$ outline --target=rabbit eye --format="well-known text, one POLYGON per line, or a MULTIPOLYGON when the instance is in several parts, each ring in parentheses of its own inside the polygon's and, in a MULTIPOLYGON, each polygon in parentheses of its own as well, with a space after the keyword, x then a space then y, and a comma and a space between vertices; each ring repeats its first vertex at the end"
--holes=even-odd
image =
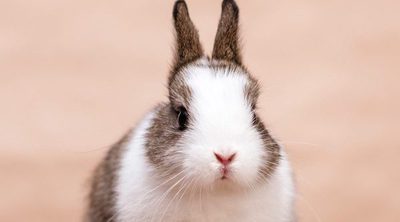
POLYGON ((184 131, 187 127, 188 115, 187 110, 183 107, 179 107, 178 112, 178 118, 179 130, 184 131))

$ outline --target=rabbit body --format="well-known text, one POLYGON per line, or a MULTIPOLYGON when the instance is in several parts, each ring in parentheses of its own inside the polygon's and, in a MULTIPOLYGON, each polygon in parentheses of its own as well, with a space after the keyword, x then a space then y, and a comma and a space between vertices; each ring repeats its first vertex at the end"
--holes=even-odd
POLYGON ((173 14, 176 33, 176 51, 175 58, 168 81, 168 102, 160 104, 147 114, 134 130, 130 132, 111 148, 105 158, 97 168, 94 174, 89 200, 89 206, 86 216, 87 222, 226 222, 293 222, 295 218, 293 209, 294 189, 290 165, 283 149, 270 134, 258 114, 257 105, 260 90, 258 82, 249 72, 243 64, 240 52, 238 32, 239 9, 234 0, 224 0, 222 4, 222 13, 211 58, 204 54, 197 31, 189 16, 187 5, 183 0, 178 0, 175 4, 173 14))

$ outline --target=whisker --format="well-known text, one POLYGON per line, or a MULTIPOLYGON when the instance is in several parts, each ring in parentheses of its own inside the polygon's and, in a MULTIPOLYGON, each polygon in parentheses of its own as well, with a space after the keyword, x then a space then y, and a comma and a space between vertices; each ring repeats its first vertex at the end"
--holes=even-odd
MULTIPOLYGON (((156 210, 158 207, 165 199, 171 191, 173 189, 182 181, 185 179, 185 176, 184 176, 180 179, 167 190, 159 199, 158 201, 157 199, 157 204, 155 208, 156 210)), ((154 214, 153 216, 151 221, 153 221, 154 217, 154 214)))
MULTIPOLYGON (((171 200, 170 199, 166 207, 166 208, 163 212, 160 219, 160 222, 162 222, 164 217, 168 210, 170 206, 179 193, 182 191, 185 186, 184 184, 175 194, 171 200)), ((182 177, 185 178, 187 177, 182 177)), ((185 185, 185 182, 184 183, 185 185)))
MULTIPOLYGON (((155 191, 161 187, 174 179, 183 173, 184 172, 183 170, 178 173, 172 176, 168 179, 166 180, 162 183, 158 185, 154 188, 148 191, 141 197, 141 201, 140 203, 136 203, 135 205, 139 205, 146 199, 145 197, 151 193, 155 191)), ((131 206, 124 206, 118 210, 106 221, 109 222, 116 218, 115 217, 123 211, 127 209, 129 208, 127 207, 133 207, 131 206)), ((147 206, 143 206, 143 208, 145 207, 147 206)))

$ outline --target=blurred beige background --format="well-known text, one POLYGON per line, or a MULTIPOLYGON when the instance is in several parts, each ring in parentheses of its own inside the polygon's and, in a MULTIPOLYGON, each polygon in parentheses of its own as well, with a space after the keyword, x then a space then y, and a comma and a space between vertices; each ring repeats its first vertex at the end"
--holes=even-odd
MULTIPOLYGON (((173 39, 171 21, 172 1, 119 0, 109 1, 79 0, 62 1, 46 0, 29 1, 23 0, 0 0, 0 221, 5 222, 63 222, 80 221, 84 208, 84 200, 91 171, 109 146, 131 127, 148 110, 159 101, 166 100, 166 81, 173 39)), ((400 86, 400 2, 395 0, 363 1, 328 0, 324 1, 298 0, 273 1, 269 0, 238 1, 241 8, 245 60, 253 74, 261 80, 264 91, 260 101, 262 117, 273 132, 286 146, 295 169, 299 192, 297 204, 300 221, 317 222, 360 221, 367 222, 400 221, 400 86)), ((188 0, 192 17, 199 29, 206 49, 210 52, 217 25, 221 1, 203 0, 188 0)))

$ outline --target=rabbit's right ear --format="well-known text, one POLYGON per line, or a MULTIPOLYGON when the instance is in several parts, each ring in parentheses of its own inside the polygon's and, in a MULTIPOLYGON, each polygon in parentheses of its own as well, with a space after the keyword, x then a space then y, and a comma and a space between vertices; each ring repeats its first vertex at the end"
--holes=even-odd
POLYGON ((173 15, 174 21, 174 25, 176 32, 176 40, 174 64, 173 71, 177 71, 181 67, 200 58, 204 55, 203 50, 199 38, 198 30, 195 27, 190 18, 187 5, 184 0, 177 0, 174 6, 173 15))

